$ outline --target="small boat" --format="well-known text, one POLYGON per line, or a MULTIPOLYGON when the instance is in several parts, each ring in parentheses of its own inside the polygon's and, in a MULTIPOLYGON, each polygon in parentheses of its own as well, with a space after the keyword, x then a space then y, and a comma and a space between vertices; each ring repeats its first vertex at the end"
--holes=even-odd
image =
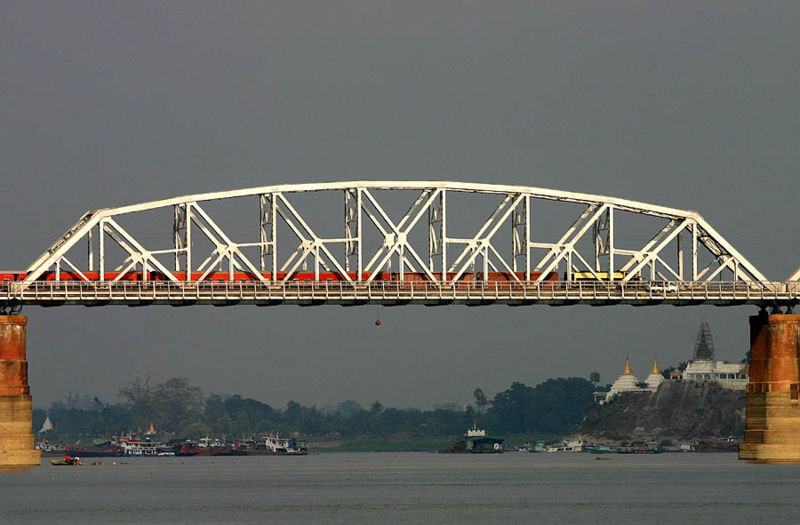
POLYGON ((579 437, 577 440, 569 440, 564 443, 564 452, 582 452, 584 448, 585 444, 579 437))
POLYGON ((638 454, 655 454, 662 453, 663 449, 660 445, 652 444, 647 444, 642 446, 634 447, 632 450, 633 453, 638 454))
POLYGON ((592 454, 603 454, 624 453, 619 448, 606 445, 588 445, 585 447, 585 451, 592 454))
POLYGON ((545 445, 544 441, 538 441, 534 443, 528 442, 524 443, 522 446, 518 447, 518 451, 520 452, 537 453, 544 452, 548 449, 545 445))
POLYGON ((62 459, 50 459, 50 463, 55 466, 72 465, 83 465, 84 463, 80 461, 80 457, 74 457, 66 456, 62 459))
POLYGON ((655 444, 647 444, 645 445, 632 447, 630 446, 624 446, 594 445, 588 445, 585 447, 585 451, 593 454, 656 454, 663 452, 663 448, 655 444))
POLYGON ((282 438, 278 435, 269 434, 264 437, 267 454, 274 455, 308 455, 308 448, 304 442, 288 438, 282 438))

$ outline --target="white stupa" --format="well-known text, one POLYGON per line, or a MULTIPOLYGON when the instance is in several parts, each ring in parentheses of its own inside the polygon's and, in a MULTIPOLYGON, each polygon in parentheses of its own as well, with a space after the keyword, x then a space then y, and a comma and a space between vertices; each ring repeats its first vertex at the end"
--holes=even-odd
POLYGON ((38 433, 43 433, 54 430, 54 427, 50 419, 48 414, 41 428, 38 433))
POLYGON ((657 359, 654 359, 653 367, 650 373, 647 377, 645 382, 646 382, 648 390, 652 392, 655 392, 664 380, 664 378, 658 368, 657 359))
POLYGON ((625 365, 622 373, 612 385, 606 397, 606 401, 611 400, 616 395, 623 392, 642 391, 641 387, 637 387, 638 380, 632 371, 628 358, 626 357, 625 365))

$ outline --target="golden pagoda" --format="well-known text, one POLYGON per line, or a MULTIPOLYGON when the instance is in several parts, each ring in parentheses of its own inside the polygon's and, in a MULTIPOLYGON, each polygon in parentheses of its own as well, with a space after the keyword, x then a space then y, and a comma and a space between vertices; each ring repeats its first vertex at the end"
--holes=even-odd
POLYGON ((626 355, 625 365, 623 370, 622 375, 633 375, 633 373, 630 364, 629 359, 626 355))
POLYGON ((606 396, 606 401, 610 400, 618 394, 625 392, 639 392, 644 390, 641 387, 637 386, 638 380, 633 373, 628 356, 626 358, 624 368, 621 375, 615 380, 606 396))
POLYGON ((657 360, 658 359, 654 358, 653 368, 652 368, 650 373, 653 374, 659 374, 661 373, 658 367, 657 360))
POLYGON ((660 384, 665 380, 659 369, 657 363, 657 359, 654 358, 653 366, 650 373, 646 379, 647 387, 650 391, 655 392, 658 388, 660 384))

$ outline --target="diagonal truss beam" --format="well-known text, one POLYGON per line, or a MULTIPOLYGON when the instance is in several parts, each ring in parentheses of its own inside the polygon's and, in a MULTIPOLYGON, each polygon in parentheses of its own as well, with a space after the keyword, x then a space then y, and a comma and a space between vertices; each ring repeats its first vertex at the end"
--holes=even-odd
MULTIPOLYGON (((575 245, 586 233, 608 208, 607 204, 601 205, 594 203, 589 205, 555 244, 532 243, 532 247, 544 247, 549 249, 536 266, 536 271, 542 273, 537 279, 540 283, 548 274, 556 269, 561 261, 566 259, 568 268, 567 281, 571 280, 572 264, 571 257, 575 250, 575 245)), ((599 275, 590 268, 589 269, 599 280, 599 275)))
POLYGON ((384 240, 368 264, 364 267, 364 271, 372 273, 366 281, 371 282, 377 277, 377 269, 381 268, 388 263, 394 254, 398 254, 399 264, 399 273, 402 279, 406 263, 413 268, 413 264, 407 259, 406 250, 432 282, 436 280, 431 269, 422 259, 408 240, 408 235, 425 213, 429 210, 435 199, 439 197, 441 190, 427 191, 422 191, 398 223, 394 223, 369 190, 363 190, 364 194, 388 227, 389 231, 382 226, 376 216, 366 209, 368 217, 384 236, 384 240))
MULTIPOLYGON (((23 288, 53 270, 56 281, 63 277, 62 267, 81 280, 105 279, 108 260, 106 236, 122 248, 123 258, 116 268, 124 273, 140 266, 143 280, 155 270, 172 282, 183 266, 186 281, 206 278, 219 266, 226 265, 228 280, 237 272, 245 272, 264 285, 276 280, 278 271, 286 272, 283 282, 312 260, 315 281, 322 271, 334 271, 349 283, 376 280, 379 271, 397 261, 397 277, 403 281, 406 272, 415 272, 436 283, 459 280, 480 262, 485 280, 490 270, 504 272, 515 282, 532 278, 530 271, 541 272, 534 279, 542 282, 551 272, 565 267, 568 282, 578 272, 597 281, 637 279, 649 267, 650 279, 683 278, 687 255, 693 280, 731 279, 735 281, 767 281, 765 277, 698 213, 611 197, 538 188, 443 181, 356 181, 315 184, 282 185, 187 196, 87 212, 28 267, 23 288), (345 191, 345 215, 342 238, 321 238, 312 226, 315 217, 299 213, 289 198, 294 194, 329 190, 345 191), (254 242, 237 242, 232 239, 245 237, 238 231, 224 231, 203 207, 206 201, 250 197, 259 199, 259 236, 254 242), (455 192, 479 194, 502 199, 471 238, 448 238, 446 224, 458 224, 459 216, 446 206, 446 195, 455 192), (582 212, 554 244, 534 238, 532 208, 541 200, 584 205, 582 212), (155 236, 137 237, 123 227, 123 216, 173 206, 173 246, 147 249, 155 236), (639 249, 621 249, 628 242, 615 225, 614 213, 621 211, 662 219, 667 222, 639 249), (403 216, 393 218, 375 196, 375 190, 415 190, 419 194, 403 216), (427 214, 427 243, 412 243, 411 234, 427 214), (376 226, 380 243, 370 247, 364 238, 364 223, 376 226), (509 224, 512 237, 506 245, 495 241, 503 224, 509 224), (213 246, 210 250, 192 241, 192 231, 200 232, 213 246), (280 221, 299 242, 279 238, 277 226, 280 221), (79 242, 88 245, 85 266, 75 255, 79 242), (244 250, 258 247, 261 257, 251 260, 244 250), (160 260, 165 255, 175 258, 174 271, 160 260), (537 262, 531 259, 532 250, 546 251, 537 262), (591 251, 585 248, 588 231, 592 230, 591 251), (691 237, 691 250, 683 250, 683 239, 691 237), (677 244, 677 264, 668 249, 677 244), (288 256, 279 262, 278 250, 288 256), (521 260, 525 273, 517 272, 521 260), (333 255, 341 250, 343 259, 333 255), (359 270, 354 278, 350 269, 359 270)), ((789 279, 800 280, 800 267, 789 279)))

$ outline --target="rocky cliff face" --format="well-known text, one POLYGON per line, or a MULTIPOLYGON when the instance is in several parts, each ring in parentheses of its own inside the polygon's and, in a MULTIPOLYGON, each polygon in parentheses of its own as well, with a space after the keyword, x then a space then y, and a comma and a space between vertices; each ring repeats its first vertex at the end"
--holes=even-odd
POLYGON ((587 440, 600 442, 663 441, 711 440, 743 435, 745 426, 745 393, 721 388, 715 383, 673 382, 663 382, 656 393, 627 393, 617 396, 606 405, 592 407, 585 416, 578 433, 587 440))

